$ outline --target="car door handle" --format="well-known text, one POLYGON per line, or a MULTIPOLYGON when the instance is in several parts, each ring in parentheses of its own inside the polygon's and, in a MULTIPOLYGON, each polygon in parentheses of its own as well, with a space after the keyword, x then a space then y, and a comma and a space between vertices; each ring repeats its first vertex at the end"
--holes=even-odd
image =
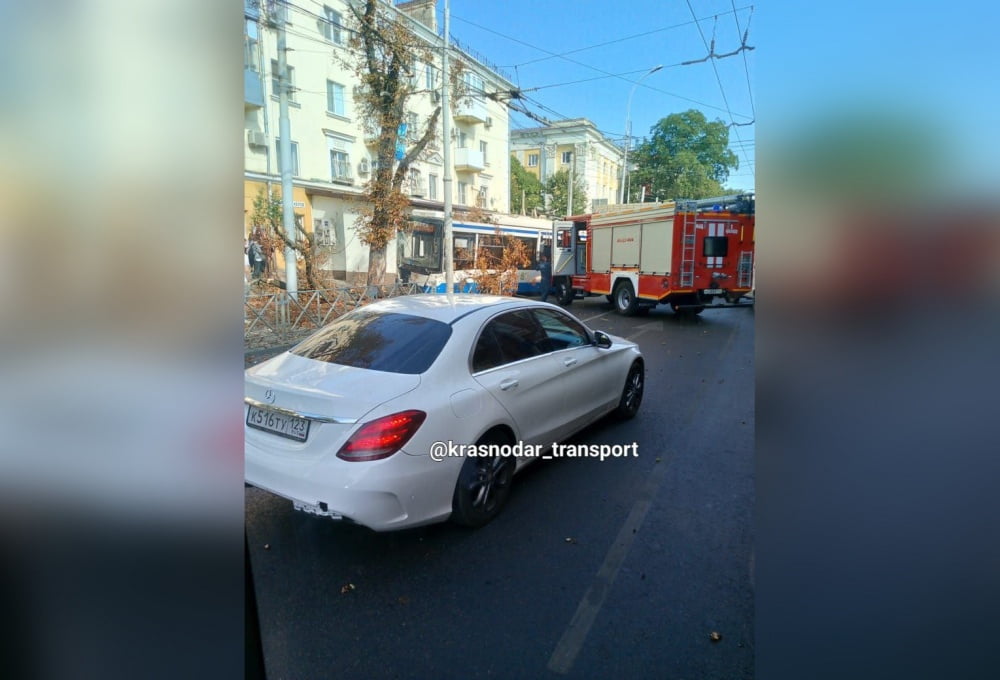
POLYGON ((510 378, 500 382, 499 386, 502 391, 506 391, 517 387, 519 383, 517 379, 510 378))
POLYGON ((566 358, 563 362, 565 366, 569 367, 575 365, 579 361, 575 358, 566 358))

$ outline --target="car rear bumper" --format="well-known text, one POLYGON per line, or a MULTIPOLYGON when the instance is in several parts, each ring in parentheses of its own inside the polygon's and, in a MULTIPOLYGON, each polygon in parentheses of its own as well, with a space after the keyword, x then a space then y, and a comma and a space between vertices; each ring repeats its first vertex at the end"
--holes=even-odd
POLYGON ((446 520, 451 512, 451 501, 458 470, 447 461, 435 462, 428 456, 411 456, 400 452, 384 460, 364 462, 345 462, 330 454, 319 459, 265 451, 247 441, 245 452, 245 481, 249 484, 292 501, 297 510, 333 519, 361 524, 376 531, 388 531, 446 520))

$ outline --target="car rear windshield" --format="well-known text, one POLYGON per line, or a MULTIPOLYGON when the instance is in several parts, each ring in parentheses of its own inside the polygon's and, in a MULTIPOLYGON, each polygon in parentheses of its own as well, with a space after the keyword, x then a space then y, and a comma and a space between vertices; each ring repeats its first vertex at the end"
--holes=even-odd
POLYGON ((386 372, 406 374, 419 374, 427 370, 438 356, 451 335, 451 326, 439 321, 406 314, 367 312, 359 309, 336 320, 309 338, 290 350, 292 354, 329 363, 386 372))

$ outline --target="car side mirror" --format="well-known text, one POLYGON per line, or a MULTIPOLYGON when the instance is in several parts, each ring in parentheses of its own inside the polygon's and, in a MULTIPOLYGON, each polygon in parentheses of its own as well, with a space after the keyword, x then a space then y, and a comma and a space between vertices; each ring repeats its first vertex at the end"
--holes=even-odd
POLYGON ((613 343, 610 337, 605 333, 601 331, 595 331, 594 333, 597 347, 605 349, 611 348, 613 343))

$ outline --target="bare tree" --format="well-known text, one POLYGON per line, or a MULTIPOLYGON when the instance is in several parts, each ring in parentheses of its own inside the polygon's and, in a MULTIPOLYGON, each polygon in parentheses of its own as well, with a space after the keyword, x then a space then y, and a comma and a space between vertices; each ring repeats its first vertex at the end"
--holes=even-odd
MULTIPOLYGON (((409 228, 410 201, 401 191, 412 164, 436 138, 442 108, 437 106, 421 130, 406 129, 406 135, 401 134, 401 124, 407 123, 407 103, 413 95, 427 91, 418 89, 417 65, 421 63, 429 66, 435 63, 434 50, 411 31, 406 20, 393 8, 378 0, 365 0, 349 6, 353 16, 350 41, 351 57, 342 58, 343 65, 354 72, 360 83, 354 99, 367 132, 377 139, 377 166, 365 186, 355 227, 362 242, 369 246, 368 285, 379 285, 384 282, 387 245, 394 235, 409 228), (401 158, 397 153, 397 145, 402 150, 401 158)), ((457 93, 461 97, 461 64, 457 59, 449 77, 457 93)))
POLYGON ((253 201, 253 208, 250 218, 253 236, 261 245, 267 260, 269 269, 274 266, 273 255, 286 246, 301 257, 301 262, 296 263, 303 268, 306 281, 311 290, 318 290, 323 287, 317 276, 317 271, 329 255, 318 246, 315 234, 304 229, 302 225, 296 224, 295 234, 288 234, 284 228, 280 193, 262 188, 253 201))
POLYGON ((518 269, 530 264, 531 258, 527 245, 520 239, 502 233, 498 226, 494 234, 483 238, 475 261, 476 269, 471 275, 481 293, 497 295, 515 295, 518 285, 518 269))

